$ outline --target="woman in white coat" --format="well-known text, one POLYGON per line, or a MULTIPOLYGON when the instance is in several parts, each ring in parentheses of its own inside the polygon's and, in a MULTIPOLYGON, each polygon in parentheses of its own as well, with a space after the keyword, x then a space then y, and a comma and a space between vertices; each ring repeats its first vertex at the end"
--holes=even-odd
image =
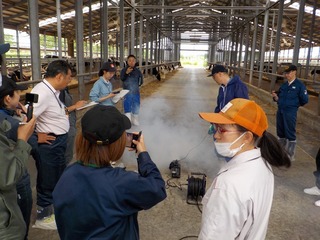
POLYGON ((199 239, 204 240, 214 239, 215 240, 244 239, 249 240, 265 239, 272 204, 274 188, 274 177, 271 166, 279 167, 283 166, 290 167, 291 162, 276 138, 271 134, 266 131, 268 127, 268 123, 266 115, 262 108, 254 102, 246 99, 236 98, 228 103, 219 113, 199 113, 200 117, 214 125, 216 132, 214 136, 214 144, 218 153, 226 158, 227 160, 218 173, 211 186, 203 198, 203 210, 201 230, 199 235, 199 239))

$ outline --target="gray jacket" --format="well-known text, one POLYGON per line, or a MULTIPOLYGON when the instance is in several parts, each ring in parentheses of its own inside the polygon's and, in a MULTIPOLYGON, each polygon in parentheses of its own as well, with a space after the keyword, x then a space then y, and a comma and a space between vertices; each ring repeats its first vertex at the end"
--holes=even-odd
POLYGON ((23 140, 18 140, 15 142, 9 139, 5 136, 5 132, 11 129, 11 124, 6 120, 2 120, 0 123, 0 195, 0 240, 17 240, 24 239, 26 228, 24 220, 17 202, 16 184, 20 178, 25 172, 31 149, 31 146, 23 140))

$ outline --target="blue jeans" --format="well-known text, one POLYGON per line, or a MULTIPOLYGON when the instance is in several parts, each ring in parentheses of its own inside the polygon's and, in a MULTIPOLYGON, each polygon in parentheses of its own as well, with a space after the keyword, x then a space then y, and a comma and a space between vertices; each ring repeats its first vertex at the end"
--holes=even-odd
POLYGON ((35 134, 28 140, 32 147, 32 155, 35 160, 38 174, 37 175, 37 205, 41 207, 45 208, 53 204, 52 193, 56 184, 63 172, 66 166, 66 161, 65 156, 66 148, 67 144, 68 134, 59 135, 55 135, 56 139, 50 143, 52 143, 51 145, 47 144, 38 144, 37 139, 37 135, 35 134))
POLYGON ((17 201, 23 216, 27 229, 25 239, 28 239, 28 232, 30 221, 31 214, 33 201, 32 198, 32 193, 30 181, 30 176, 28 172, 26 172, 21 178, 18 182, 16 186, 18 198, 17 201))
POLYGON ((125 97, 125 98, 123 102, 124 108, 124 112, 126 113, 139 114, 140 104, 140 94, 132 94, 128 93, 125 97))

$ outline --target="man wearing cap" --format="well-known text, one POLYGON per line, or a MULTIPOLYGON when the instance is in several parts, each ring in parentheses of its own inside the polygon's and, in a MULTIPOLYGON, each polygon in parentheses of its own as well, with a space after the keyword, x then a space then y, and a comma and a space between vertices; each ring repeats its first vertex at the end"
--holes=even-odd
POLYGON ((133 140, 136 149, 137 157, 138 171, 128 171, 124 168, 112 167, 111 163, 119 160, 122 156, 125 149, 127 139, 125 130, 131 127, 129 119, 113 106, 97 105, 85 113, 81 120, 81 130, 76 138, 76 153, 78 161, 67 168, 57 184, 53 193, 54 205, 59 235, 61 240, 85 239, 124 240, 139 240, 138 212, 152 207, 166 198, 165 184, 158 169, 146 149, 143 134, 137 141, 133 140))
POLYGON ((198 240, 217 239, 233 239, 260 240, 265 239, 273 199, 274 187, 274 177, 271 166, 278 167, 290 167, 291 163, 289 158, 281 147, 276 137, 267 131, 268 127, 268 122, 267 117, 262 108, 253 101, 237 98, 232 100, 218 113, 199 113, 200 117, 215 126, 214 143, 216 150, 220 155, 231 159, 223 164, 212 184, 204 196, 202 201, 203 207, 201 228, 198 240))
POLYGON ((116 94, 112 92, 113 88, 112 84, 110 81, 113 77, 116 71, 114 64, 109 62, 104 62, 99 72, 99 76, 100 78, 96 81, 91 90, 89 94, 89 97, 91 101, 99 102, 100 104, 108 106, 113 106, 114 104, 112 101, 112 99, 116 94))
POLYGON ((55 186, 66 166, 65 151, 66 151, 69 127, 69 119, 66 107, 59 98, 60 91, 66 88, 71 81, 71 68, 68 62, 63 60, 55 60, 49 64, 43 81, 39 83, 32 89, 32 93, 38 94, 38 103, 33 103, 33 112, 37 119, 37 123, 34 135, 30 138, 29 142, 32 146, 32 155, 36 162, 37 172, 37 217, 34 227, 49 230, 56 230, 56 225, 53 211, 52 200, 52 192, 55 186))
POLYGON ((297 112, 299 107, 305 105, 308 101, 308 96, 306 88, 304 84, 296 77, 297 69, 296 65, 290 65, 285 69, 284 74, 287 80, 280 87, 278 91, 272 91, 273 100, 277 102, 278 106, 278 109, 276 117, 276 121, 277 135, 281 144, 287 151, 291 160, 294 161, 295 159, 296 137, 296 126, 297 112))
POLYGON ((249 99, 248 90, 246 85, 241 81, 239 76, 235 75, 234 77, 230 78, 230 77, 227 70, 224 66, 216 64, 212 69, 212 73, 207 76, 209 77, 211 76, 216 82, 216 83, 220 85, 219 90, 219 92, 217 98, 217 105, 214 111, 216 113, 220 112, 223 107, 230 101, 235 98, 240 98, 249 99))
MULTIPOLYGON (((228 74, 228 70, 223 66, 218 64, 215 64, 212 69, 212 73, 207 76, 209 77, 211 76, 216 83, 220 85, 218 94, 217 99, 217 105, 213 112, 217 113, 220 112, 223 107, 230 101, 235 98, 240 98, 249 99, 247 86, 241 81, 239 76, 235 75, 232 79, 228 74)), ((210 125, 208 132, 208 134, 214 134, 214 130, 212 125, 210 125)))
POLYGON ((136 66, 136 57, 133 55, 129 55, 127 58, 127 66, 122 69, 120 73, 120 77, 123 82, 123 88, 128 90, 130 91, 126 96, 123 103, 125 115, 129 118, 132 124, 138 126, 139 124, 140 99, 140 91, 139 87, 143 84, 143 76, 141 72, 136 66))

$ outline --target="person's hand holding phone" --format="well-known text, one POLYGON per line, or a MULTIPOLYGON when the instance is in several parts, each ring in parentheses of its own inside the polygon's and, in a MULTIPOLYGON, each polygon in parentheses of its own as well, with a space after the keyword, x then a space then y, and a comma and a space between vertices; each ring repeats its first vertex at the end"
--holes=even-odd
POLYGON ((22 122, 25 124, 20 124, 17 131, 17 138, 22 140, 26 142, 27 142, 31 135, 33 134, 36 122, 36 118, 34 117, 32 117, 29 122, 22 122))
POLYGON ((125 133, 127 134, 127 140, 126 147, 130 148, 129 149, 129 151, 134 151, 134 149, 137 153, 138 155, 141 152, 146 151, 146 150, 143 139, 142 132, 141 130, 138 134, 138 132, 129 133, 125 133))
POLYGON ((126 73, 127 75, 131 73, 132 72, 134 68, 132 67, 128 67, 126 71, 126 73))
POLYGON ((141 152, 143 152, 147 151, 144 143, 144 136, 141 134, 139 138, 140 139, 134 140, 134 138, 132 142, 136 145, 136 152, 138 156, 141 152))

